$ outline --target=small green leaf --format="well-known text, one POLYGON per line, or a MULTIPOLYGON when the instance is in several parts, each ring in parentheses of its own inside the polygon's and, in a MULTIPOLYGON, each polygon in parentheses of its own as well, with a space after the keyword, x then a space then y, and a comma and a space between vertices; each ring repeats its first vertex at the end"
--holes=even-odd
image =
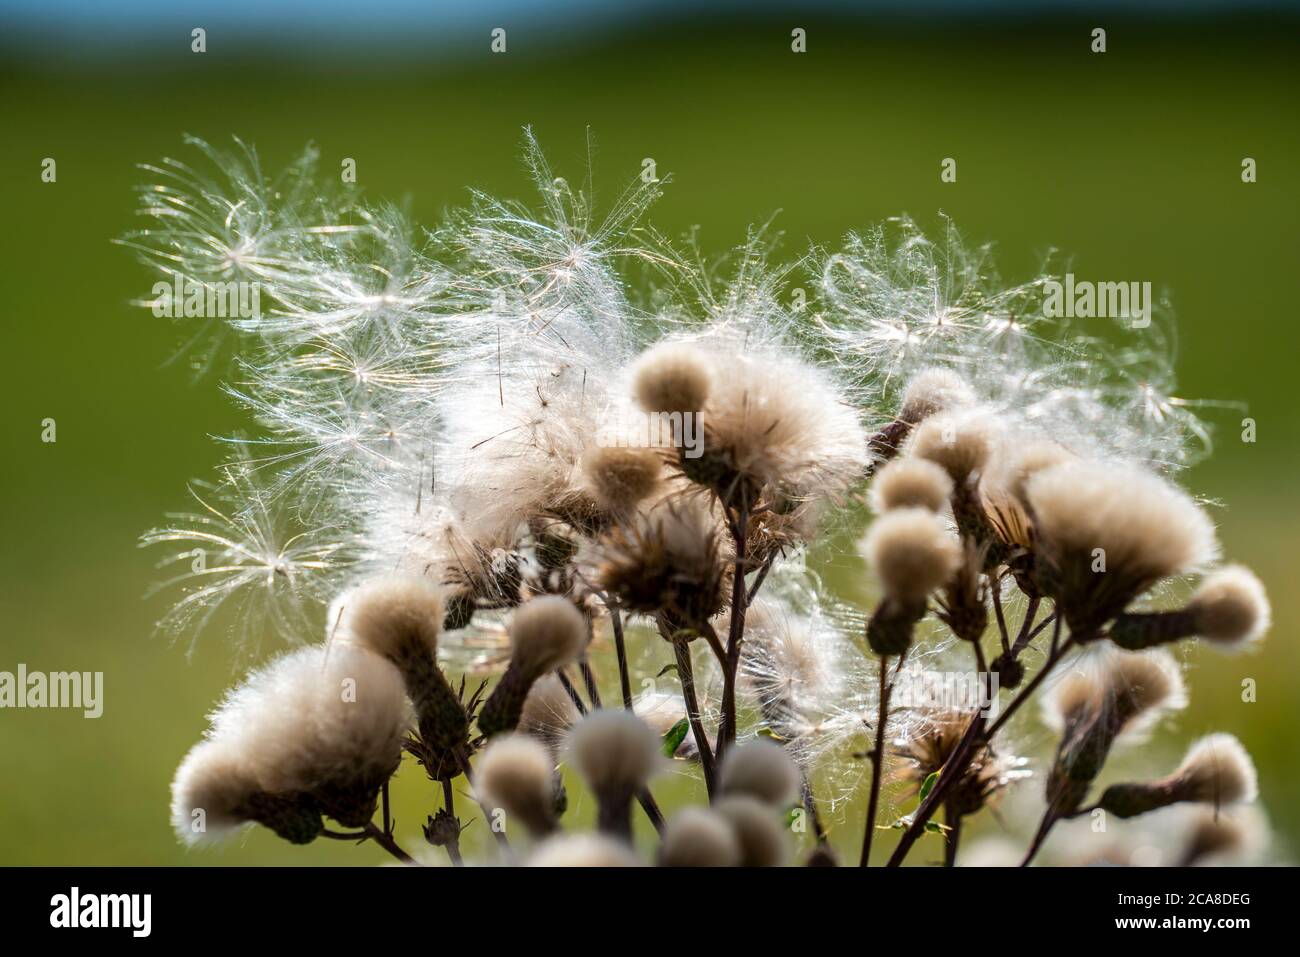
POLYGON ((764 727, 759 729, 756 733, 757 736, 766 738, 778 742, 782 742, 786 740, 776 733, 769 727, 764 727))
POLYGON ((663 736, 663 753, 669 758, 673 757, 689 730, 689 721, 684 718, 676 722, 663 736))
POLYGON ((941 772, 936 770, 927 776, 920 788, 919 795, 919 800, 924 801, 931 791, 941 772))
POLYGON ((676 674, 678 669, 676 664, 668 664, 657 673, 656 677, 662 677, 670 673, 676 674))
POLYGON ((950 827, 935 821, 928 821, 925 826, 926 833, 936 833, 945 836, 950 829, 950 827))

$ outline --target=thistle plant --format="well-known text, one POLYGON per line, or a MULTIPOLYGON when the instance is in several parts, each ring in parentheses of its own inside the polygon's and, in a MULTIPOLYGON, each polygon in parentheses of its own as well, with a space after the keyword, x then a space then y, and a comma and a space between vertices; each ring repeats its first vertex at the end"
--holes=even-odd
POLYGON ((473 193, 467 206, 422 231, 395 209, 324 188, 311 152, 279 176, 267 176, 250 147, 226 154, 194 140, 199 165, 169 159, 150 167, 139 210, 147 224, 123 240, 175 287, 257 283, 257 314, 184 319, 197 367, 227 370, 226 391, 248 411, 257 431, 227 439, 230 456, 197 513, 144 536, 144 544, 180 546, 179 603, 161 622, 187 639, 224 620, 246 659, 279 642, 297 646, 251 672, 213 713, 210 732, 182 761, 173 785, 172 823, 189 843, 259 824, 289 841, 372 840, 406 863, 439 858, 399 847, 388 795, 405 757, 433 784, 424 838, 455 864, 742 866, 837 863, 846 846, 867 866, 878 830, 898 834, 887 863, 902 864, 922 837, 949 866, 961 860, 963 826, 1019 790, 1034 812, 1014 818, 1027 864, 1062 823, 1089 813, 1163 822, 1171 859, 1197 863, 1249 842, 1232 808, 1256 799, 1251 759, 1229 734, 1203 737, 1173 771, 1144 740, 1186 701, 1177 646, 1198 639, 1218 653, 1253 646, 1268 628, 1269 606, 1260 582, 1242 565, 1224 565, 1207 508, 1177 484, 1180 470, 1211 449, 1194 403, 1175 397, 1162 327, 1078 330, 1042 308, 1047 275, 1010 287, 950 228, 936 241, 902 218, 780 266, 766 229, 716 264, 644 224, 661 184, 636 181, 605 213, 551 170, 530 134, 525 151, 541 201, 537 208, 473 193), (654 791, 667 768, 698 782, 699 805, 662 809, 654 791), (979 701, 919 701, 932 677, 970 676, 979 701), (476 804, 494 839, 467 856, 459 797, 476 804), (1150 773, 1104 783, 1112 756, 1139 746, 1150 773), (1031 698, 1054 737, 1047 752, 1030 752, 1031 698), (597 810, 594 833, 571 824, 574 788, 597 810), (848 567, 858 583, 828 587, 821 573, 848 567))

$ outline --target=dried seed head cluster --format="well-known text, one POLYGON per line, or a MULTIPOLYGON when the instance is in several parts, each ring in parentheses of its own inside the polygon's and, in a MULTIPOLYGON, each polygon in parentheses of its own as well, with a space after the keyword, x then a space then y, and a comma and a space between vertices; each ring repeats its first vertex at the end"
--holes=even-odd
MULTIPOLYGON (((404 752, 424 770, 440 800, 422 829, 427 842, 463 863, 457 794, 506 821, 471 859, 582 866, 631 865, 636 807, 663 836, 654 859, 669 866, 777 865, 793 859, 793 829, 812 845, 809 863, 834 863, 832 814, 864 803, 862 862, 895 803, 917 801, 896 819, 895 864, 933 833, 953 864, 964 825, 1034 769, 1047 805, 1026 857, 1090 806, 1162 822, 1184 805, 1248 804, 1258 791, 1251 761, 1234 738, 1210 735, 1173 772, 1091 792, 1114 750, 1135 743, 1187 700, 1172 644, 1193 637, 1224 651, 1255 645, 1270 625, 1265 589, 1245 567, 1225 564, 1207 510, 1177 484, 1178 471, 1210 447, 1195 404, 1174 395, 1164 327, 1079 332, 1043 308, 1049 276, 1010 286, 950 226, 937 242, 902 218, 783 266, 765 228, 717 264, 655 233, 643 220, 660 184, 637 181, 605 213, 551 169, 529 134, 526 152, 540 208, 479 194, 424 233, 393 208, 321 190, 311 153, 277 177, 265 174, 250 147, 228 154, 194 141, 207 168, 171 159, 150 167, 139 210, 147 224, 123 240, 171 282, 259 284, 260 310, 197 320, 207 369, 231 357, 228 391, 256 421, 253 435, 233 438, 217 487, 194 486, 199 510, 143 537, 146 544, 178 546, 180 600, 162 623, 193 638, 208 622, 228 622, 250 655, 262 633, 306 646, 254 671, 215 712, 209 733, 180 764, 173 789, 173 823, 187 842, 257 822, 298 843, 327 832, 326 818, 404 858, 389 820, 371 821, 404 752), (855 535, 878 597, 865 611, 832 594, 812 568, 836 564, 855 535), (1055 751, 1022 760, 1008 746, 1040 688, 1055 751), (665 767, 700 778, 711 807, 662 810, 653 790, 665 767), (569 788, 579 784, 595 797, 598 834, 568 832, 569 788), (1204 575, 1181 606, 1172 600, 1187 575, 1204 575), (942 700, 915 700, 937 681, 942 700)), ((1250 843, 1186 817, 1169 839, 1174 858, 1195 861, 1250 843)))

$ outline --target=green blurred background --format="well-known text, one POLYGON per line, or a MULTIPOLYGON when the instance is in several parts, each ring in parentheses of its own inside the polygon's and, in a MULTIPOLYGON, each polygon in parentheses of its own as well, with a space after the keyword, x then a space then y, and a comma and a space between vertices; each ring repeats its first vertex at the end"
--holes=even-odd
MULTIPOLYGON (((587 126, 597 138, 596 186, 612 197, 649 156, 673 179, 651 220, 670 235, 700 224, 703 247, 722 252, 777 209, 789 254, 904 211, 931 228, 946 211, 971 240, 996 240, 1005 276, 1026 279, 1050 245, 1068 253, 1079 276, 1148 279, 1171 292, 1177 316, 1180 395, 1244 401, 1259 425, 1256 444, 1239 441, 1241 411, 1207 412, 1218 427, 1216 455, 1188 475, 1194 490, 1228 503, 1218 514, 1227 553, 1255 567, 1271 590, 1277 623, 1262 653, 1247 658, 1190 653, 1192 704, 1167 741, 1171 761, 1183 741, 1212 729, 1237 733, 1259 762, 1263 799, 1284 847, 1300 840, 1300 648, 1295 641, 1300 595, 1288 576, 1297 535, 1296 254, 1300 248, 1296 20, 1278 12, 1237 19, 927 15, 909 19, 765 11, 692 16, 645 7, 617 22, 539 14, 512 27, 506 56, 488 53, 489 21, 465 23, 461 34, 390 45, 381 37, 210 36, 206 55, 188 54, 190 19, 145 35, 104 39, 72 21, 11 33, 0 48, 1 183, 4 338, 0 669, 105 671, 106 708, 98 721, 61 711, 0 711, 0 864, 371 863, 383 852, 326 842, 295 850, 260 832, 223 849, 185 852, 167 826, 168 781, 178 760, 204 729, 204 713, 233 678, 233 653, 214 629, 191 657, 150 633, 163 605, 141 600, 158 557, 135 548, 138 535, 185 502, 185 481, 209 475, 221 452, 208 437, 233 433, 243 420, 210 379, 194 383, 183 363, 166 365, 180 339, 176 329, 127 303, 154 280, 111 240, 133 226, 134 164, 180 153, 184 131, 221 144, 238 133, 275 169, 314 140, 327 173, 352 156, 368 196, 407 200, 418 219, 429 224, 469 186, 529 199, 519 155, 521 126, 531 123, 559 173, 582 176, 587 126), (1089 52, 1089 30, 1108 28, 1108 53, 1089 52), (808 53, 790 53, 791 27, 808 30, 808 53), (959 181, 942 185, 938 165, 956 157, 959 181), (1241 160, 1257 159, 1259 182, 1241 183, 1241 160), (57 183, 40 182, 42 158, 57 159, 57 183), (1257 679, 1258 702, 1241 702, 1240 682, 1257 679), (40 442, 44 418, 57 419, 57 443, 40 442)), ((433 801, 418 769, 406 767, 395 792, 399 837, 411 845, 433 801)), ((860 810, 833 834, 846 851, 860 842, 860 810)))

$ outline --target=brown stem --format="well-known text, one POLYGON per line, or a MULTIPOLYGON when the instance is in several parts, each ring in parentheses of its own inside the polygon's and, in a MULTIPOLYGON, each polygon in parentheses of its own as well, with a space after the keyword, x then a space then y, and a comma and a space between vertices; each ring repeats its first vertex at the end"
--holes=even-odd
POLYGON ((367 822, 363 828, 365 835, 387 851, 398 860, 409 865, 414 865, 418 863, 398 845, 389 833, 379 828, 372 822, 367 822))
POLYGON ((714 755, 701 721, 695 686, 689 646, 685 640, 679 638, 672 641, 676 658, 677 668, 687 713, 687 719, 692 731, 700 758, 707 792, 711 800, 714 794, 714 755))
POLYGON ((717 757, 720 762, 726 750, 735 740, 737 728, 736 703, 736 680, 743 638, 747 605, 747 594, 745 582, 747 544, 747 529, 749 521, 748 503, 742 500, 732 530, 735 547, 732 602, 728 640, 726 648, 726 659, 723 663, 723 689, 721 707, 722 713, 718 730, 717 757))
POLYGON ((955 813, 951 804, 945 804, 945 824, 947 825, 944 866, 949 868, 954 867, 956 863, 961 831, 962 819, 960 815, 955 813))
POLYGON ((633 704, 630 674, 624 631, 620 612, 617 607, 611 607, 607 604, 614 636, 618 663, 621 690, 624 708, 629 711, 633 710, 633 704))
MULTIPOLYGON (((873 749, 871 753, 872 771, 869 800, 861 855, 859 867, 868 867, 877 818, 884 760, 884 744, 888 713, 889 699, 892 693, 893 681, 887 681, 888 656, 881 656, 879 662, 879 685, 878 694, 879 704, 873 749)), ((903 655, 899 655, 898 665, 901 667, 903 655)))
MULTIPOLYGON (((451 817, 455 819, 454 796, 454 790, 450 778, 443 778, 442 783, 443 788, 444 808, 451 817)), ((453 866, 459 867, 464 865, 463 857, 459 847, 459 836, 457 835, 445 845, 448 856, 453 866)))
POLYGON ((889 867, 899 866, 922 833, 947 792, 965 772, 980 745, 988 742, 1035 691, 1055 666, 1078 643, 1073 636, 1052 652, 1047 661, 1025 688, 1011 701, 991 727, 985 730, 986 716, 982 711, 976 713, 954 752, 945 764, 938 780, 913 817, 912 822, 904 833, 888 862, 889 867))

